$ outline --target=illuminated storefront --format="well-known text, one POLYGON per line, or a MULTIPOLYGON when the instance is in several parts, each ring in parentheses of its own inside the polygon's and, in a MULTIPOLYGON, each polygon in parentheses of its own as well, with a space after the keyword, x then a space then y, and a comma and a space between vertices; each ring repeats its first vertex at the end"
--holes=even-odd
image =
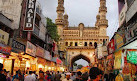
POLYGON ((38 57, 37 58, 37 65, 38 63, 37 67, 37 71, 41 71, 39 70, 45 71, 46 60, 42 58, 38 57))
POLYGON ((11 53, 11 47, 7 46, 6 44, 8 43, 8 38, 9 38, 9 36, 8 33, 5 32, 1 30, 0 30, 0 34, 3 35, 5 37, 5 39, 3 39, 0 37, 0 40, 2 43, 0 43, 0 63, 2 63, 4 65, 4 69, 6 69, 6 70, 11 72, 11 68, 13 67, 11 66, 12 65, 12 60, 8 59, 11 53), (3 44, 2 44, 3 43, 3 44))

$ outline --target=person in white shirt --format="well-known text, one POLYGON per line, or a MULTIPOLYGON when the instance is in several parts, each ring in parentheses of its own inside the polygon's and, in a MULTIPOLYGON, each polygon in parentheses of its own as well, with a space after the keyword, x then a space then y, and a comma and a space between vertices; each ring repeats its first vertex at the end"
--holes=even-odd
POLYGON ((64 71, 61 75, 60 81, 61 79, 61 81, 66 78, 65 77, 64 71))
POLYGON ((71 74, 72 73, 66 73, 66 78, 61 81, 72 81, 70 78, 71 74))
POLYGON ((32 75, 32 71, 29 71, 29 75, 25 77, 25 80, 23 81, 35 81, 37 79, 33 76, 32 75))

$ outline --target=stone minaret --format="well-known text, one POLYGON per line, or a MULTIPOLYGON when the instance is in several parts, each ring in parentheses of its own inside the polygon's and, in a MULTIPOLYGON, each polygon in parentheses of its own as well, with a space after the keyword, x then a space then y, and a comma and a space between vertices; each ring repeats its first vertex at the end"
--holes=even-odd
POLYGON ((95 24, 95 27, 98 28, 99 24, 100 16, 99 13, 96 17, 96 21, 97 20, 95 24))
POLYGON ((64 16, 64 25, 65 29, 67 29, 69 25, 68 19, 68 15, 66 13, 64 16))
POLYGON ((58 33, 62 38, 64 24, 64 16, 63 18, 64 10, 64 0, 58 0, 57 12, 56 10, 57 13, 57 17, 56 22, 55 20, 57 27, 58 33))
POLYGON ((106 30, 108 26, 108 20, 106 18, 107 9, 106 4, 106 0, 100 0, 100 5, 99 10, 100 18, 98 26, 100 31, 99 33, 101 33, 98 35, 102 36, 106 36, 106 30))

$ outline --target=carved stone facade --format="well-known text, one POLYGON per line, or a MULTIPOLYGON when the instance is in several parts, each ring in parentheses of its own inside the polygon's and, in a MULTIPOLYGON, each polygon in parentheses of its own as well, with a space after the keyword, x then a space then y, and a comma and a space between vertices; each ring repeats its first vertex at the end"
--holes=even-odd
POLYGON ((74 58, 82 55, 88 58, 89 58, 91 64, 92 63, 96 60, 94 58, 95 52, 95 48, 96 48, 98 44, 102 44, 106 42, 106 46, 109 41, 109 38, 106 33, 108 32, 106 30, 108 26, 108 20, 106 18, 107 9, 106 4, 106 0, 100 0, 100 4, 99 13, 96 18, 97 18, 97 20, 95 26, 96 27, 85 27, 83 23, 81 23, 77 26, 79 27, 69 27, 68 16, 69 15, 65 14, 64 17, 63 19, 64 9, 63 11, 61 10, 65 8, 63 7, 64 3, 62 1, 62 4, 59 4, 57 8, 57 12, 58 16, 57 14, 56 24, 58 29, 58 33, 61 37, 60 42, 59 40, 60 50, 63 51, 67 51, 68 63, 72 64, 71 63, 72 59, 74 58))

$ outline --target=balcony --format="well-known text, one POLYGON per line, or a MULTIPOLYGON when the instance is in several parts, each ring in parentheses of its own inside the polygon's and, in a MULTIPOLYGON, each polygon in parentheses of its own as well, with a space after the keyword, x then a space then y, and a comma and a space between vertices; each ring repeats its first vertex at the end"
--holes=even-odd
POLYGON ((68 46, 67 49, 95 49, 95 47, 93 46, 68 46))
POLYGON ((39 27, 35 24, 33 34, 34 34, 39 37, 39 31, 40 31, 39 27))
POLYGON ((108 12, 107 11, 107 7, 103 6, 104 7, 99 7, 99 12, 104 11, 108 12))
POLYGON ((108 26, 108 20, 100 20, 99 22, 99 26, 104 25, 108 26))
POLYGON ((57 25, 63 25, 64 24, 63 19, 57 19, 55 20, 57 25))

